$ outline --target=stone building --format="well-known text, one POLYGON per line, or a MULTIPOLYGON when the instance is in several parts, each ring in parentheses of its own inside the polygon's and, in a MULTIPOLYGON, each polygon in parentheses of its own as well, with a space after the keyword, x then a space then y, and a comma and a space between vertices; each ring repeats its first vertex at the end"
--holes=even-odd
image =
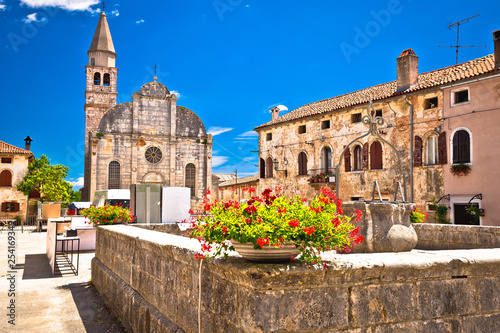
MULTIPOLYGON (((272 109, 272 120, 255 128, 259 135, 260 179, 262 188, 280 185, 285 189, 300 192, 310 199, 321 186, 339 187, 341 200, 371 200, 375 182, 379 183, 383 200, 394 199, 398 182, 404 185, 404 175, 408 184, 403 191, 407 193, 407 200, 415 203, 427 212, 429 204, 442 198, 447 192, 445 181, 450 178, 449 169, 453 162, 454 128, 466 118, 451 118, 463 112, 471 113, 472 108, 479 110, 493 109, 498 110, 500 103, 498 97, 498 53, 457 65, 425 73, 418 73, 418 58, 411 48, 403 52, 397 59, 397 80, 328 99, 305 105, 282 116, 277 109, 272 109), (477 98, 466 107, 450 109, 450 98, 459 98, 455 88, 474 81, 489 92, 482 99, 479 87, 477 98), (382 140, 372 134, 352 142, 370 129, 362 122, 365 115, 379 120, 378 131, 382 140), (340 172, 339 179, 324 178, 319 182, 313 179, 320 174, 334 175, 338 164, 340 172), (397 154, 387 143, 394 145, 397 154), (401 161, 401 170, 399 165, 398 154, 401 161)), ((498 127, 486 119, 476 125, 479 138, 482 126, 490 126, 492 137, 498 137, 498 127)), ((484 179, 490 179, 486 166, 494 162, 485 162, 485 167, 478 171, 476 177, 484 179)), ((457 183, 452 191, 463 193, 481 192, 477 185, 466 192, 457 183)), ((481 149, 483 157, 489 156, 485 150, 491 148, 484 139, 482 148, 475 144, 472 150, 481 149)), ((500 221, 496 217, 481 223, 500 225, 500 221)), ((497 178, 490 186, 500 188, 497 178)), ((478 180, 471 177, 470 183, 478 180)), ((498 193, 490 198, 498 198, 498 193)), ((495 155, 496 163, 500 162, 495 155)))
POLYGON ((16 216, 25 217, 28 209, 28 196, 17 190, 17 186, 28 172, 28 166, 34 155, 30 150, 30 146, 31 138, 27 137, 25 140, 26 142, 25 149, 19 148, 1 141, 0 142, 0 219, 6 218, 11 219, 16 216))
POLYGON ((209 186, 212 178, 211 171, 212 138, 206 131, 203 122, 193 111, 178 105, 176 96, 169 91, 166 86, 155 80, 142 86, 139 92, 135 92, 131 102, 116 104, 117 69, 115 65, 116 54, 107 22, 106 15, 102 12, 88 53, 89 63, 86 67, 87 82, 85 112, 86 116, 85 183, 82 195, 83 200, 90 200, 96 190, 109 189, 129 189, 132 184, 159 184, 165 186, 187 187, 191 188, 192 206, 196 204, 209 186))

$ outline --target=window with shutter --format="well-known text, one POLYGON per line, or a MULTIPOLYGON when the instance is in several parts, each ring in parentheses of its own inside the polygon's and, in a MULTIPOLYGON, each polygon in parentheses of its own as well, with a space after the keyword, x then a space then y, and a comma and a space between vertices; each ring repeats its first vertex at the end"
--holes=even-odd
POLYGON ((2 212, 6 212, 7 210, 7 203, 3 202, 1 205, 1 210, 2 212))
POLYGON ((415 136, 414 141, 414 148, 413 165, 416 167, 422 166, 422 144, 423 146, 422 140, 419 136, 415 136))
POLYGON ((361 146, 357 145, 354 149, 354 157, 353 162, 354 160, 354 166, 353 170, 357 171, 362 169, 362 150, 361 146))
POLYGON ((426 141, 426 164, 429 165, 434 165, 438 164, 438 137, 434 135, 431 135, 426 141))
POLYGON ((371 144, 370 149, 370 169, 383 169, 382 158, 382 147, 380 143, 376 141, 371 144))
POLYGON ((329 172, 329 171, 332 167, 332 155, 331 148, 327 147, 322 148, 321 161, 322 159, 321 164, 322 162, 321 172, 325 173, 325 174, 329 172))
POLYGON ((305 152, 301 152, 299 155, 298 160, 298 168, 299 166, 298 174, 301 175, 307 175, 307 156, 305 152))
POLYGON ((15 202, 17 203, 14 203, 12 212, 13 211, 14 212, 19 212, 20 208, 20 207, 19 203, 15 202))
POLYGON ((438 137, 438 156, 439 164, 447 164, 447 147, 446 136, 446 132, 442 132, 438 137))
POLYGON ((266 177, 265 175, 266 171, 266 167, 264 159, 261 158, 260 161, 260 178, 264 178, 266 177))
POLYGON ((453 163, 470 163, 470 140, 469 133, 464 130, 460 130, 454 133, 453 140, 453 163))
POLYGON ((12 185, 12 175, 10 171, 8 170, 3 170, 0 174, 0 186, 7 187, 11 187, 12 185))
POLYGON ((269 157, 266 161, 266 178, 273 178, 273 162, 271 157, 269 157))
POLYGON ((363 146, 362 151, 362 166, 364 170, 368 169, 368 145, 366 142, 363 146))
POLYGON ((351 170, 351 157, 350 150, 351 149, 347 148, 344 154, 344 158, 345 170, 346 172, 350 172, 351 170))

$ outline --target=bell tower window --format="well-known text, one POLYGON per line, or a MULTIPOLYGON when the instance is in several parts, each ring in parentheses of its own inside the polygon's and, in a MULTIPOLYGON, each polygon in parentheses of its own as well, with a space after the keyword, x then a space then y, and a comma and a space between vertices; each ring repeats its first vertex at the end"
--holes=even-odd
POLYGON ((91 66, 95 66, 95 58, 91 58, 91 66))
POLYGON ((94 76, 94 85, 100 85, 101 80, 101 76, 100 73, 95 73, 94 76))
POLYGON ((110 75, 109 73, 105 73, 103 77, 103 86, 110 86, 110 75))

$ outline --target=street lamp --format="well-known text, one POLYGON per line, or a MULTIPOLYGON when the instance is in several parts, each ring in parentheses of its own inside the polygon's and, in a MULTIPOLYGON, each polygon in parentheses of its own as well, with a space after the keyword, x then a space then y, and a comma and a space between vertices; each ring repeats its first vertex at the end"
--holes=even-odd
MULTIPOLYGON (((285 169, 286 170, 281 170, 277 169, 279 168, 279 161, 275 158, 273 161, 274 169, 275 171, 279 171, 284 172, 285 177, 287 177, 287 170, 285 169)), ((286 159, 285 158, 283 164, 286 166, 288 163, 286 159)))

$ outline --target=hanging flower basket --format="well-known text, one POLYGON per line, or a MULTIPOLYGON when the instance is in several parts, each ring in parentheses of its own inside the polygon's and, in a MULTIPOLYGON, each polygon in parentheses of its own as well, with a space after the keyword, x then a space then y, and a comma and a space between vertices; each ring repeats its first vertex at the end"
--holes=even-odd
POLYGON ((459 164, 455 164, 451 165, 450 170, 450 171, 452 174, 461 177, 459 176, 464 176, 468 175, 471 171, 470 165, 462 163, 457 163, 459 164))

